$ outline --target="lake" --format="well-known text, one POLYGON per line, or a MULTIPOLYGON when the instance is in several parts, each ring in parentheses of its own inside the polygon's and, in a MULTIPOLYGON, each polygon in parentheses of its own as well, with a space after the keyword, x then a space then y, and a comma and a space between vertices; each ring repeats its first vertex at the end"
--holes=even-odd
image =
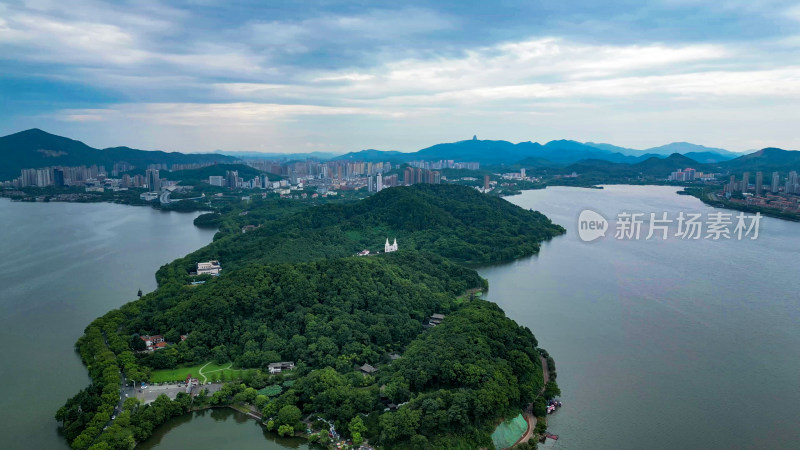
MULTIPOLYGON (((582 242, 575 231, 579 212, 588 207, 611 219, 622 211, 651 213, 715 212, 693 197, 675 195, 676 187, 609 186, 602 190, 558 187, 526 192, 507 199, 520 206, 540 210, 567 229, 567 234, 544 244, 538 256, 478 269, 490 284, 488 299, 497 302, 516 322, 529 327, 555 359, 564 407, 550 418, 550 430, 562 438, 545 446, 568 449, 671 448, 797 448, 800 437, 800 279, 798 275, 800 223, 762 218, 758 240, 615 240, 612 232, 593 243, 582 242)), ((86 372, 72 349, 73 344, 90 320, 133 298, 137 289, 153 290, 155 270, 162 264, 208 243, 213 233, 191 226, 193 216, 108 204, 23 204, 0 201, 0 295, 2 343, 4 354, 0 435, 5 448, 48 448, 67 447, 57 436, 53 414, 63 401, 88 383, 86 372)), ((215 410, 173 419, 144 444, 142 448, 297 448, 302 442, 279 440, 233 410, 215 410)))
POLYGON ((138 288, 147 293, 155 288, 155 271, 162 265, 209 243, 215 231, 199 229, 191 224, 197 214, 163 212, 149 208, 100 203, 22 203, 0 198, 0 350, 4 358, 0 370, 0 447, 11 449, 69 448, 65 440, 58 435, 54 413, 66 400, 88 385, 87 371, 74 350, 74 343, 93 319, 135 298, 138 288))
POLYGON ((612 232, 592 243, 581 242, 576 232, 579 211, 588 207, 612 220, 621 212, 667 212, 674 219, 680 211, 705 213, 715 210, 692 197, 675 195, 676 187, 608 186, 601 190, 559 187, 527 192, 507 199, 523 207, 539 210, 567 229, 567 234, 544 244, 538 256, 479 270, 489 281, 488 298, 500 305, 511 318, 530 328, 555 359, 564 407, 549 418, 550 430, 561 438, 548 446, 573 449, 592 448, 797 448, 800 444, 800 284, 800 223, 762 218, 758 240, 683 240, 671 237, 666 240, 615 240, 612 232))

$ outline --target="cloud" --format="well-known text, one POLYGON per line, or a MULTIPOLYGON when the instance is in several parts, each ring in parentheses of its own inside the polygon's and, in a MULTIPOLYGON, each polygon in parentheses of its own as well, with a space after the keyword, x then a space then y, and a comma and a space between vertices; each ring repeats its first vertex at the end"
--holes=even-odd
MULTIPOLYGON (((527 130, 526 121, 551 124, 547 132, 569 132, 558 124, 581 120, 579 127, 587 130, 588 113, 625 122, 633 135, 656 138, 640 124, 648 114, 663 111, 674 140, 689 140, 679 132, 708 105, 719 107, 720 115, 733 108, 772 118, 778 111, 798 119, 785 105, 800 100, 800 34, 795 31, 800 9, 791 1, 768 2, 672 0, 643 3, 612 1, 599 6, 587 1, 545 5, 534 2, 506 2, 499 11, 496 5, 422 2, 374 7, 335 2, 288 4, 276 9, 239 3, 142 1, 114 4, 92 1, 31 0, 0 5, 0 52, 6 77, 15 81, 0 87, 8 106, 0 115, 6 124, 42 120, 75 126, 136 124, 143 131, 172 126, 190 128, 199 136, 212 130, 220 136, 256 136, 242 131, 247 126, 270 130, 288 142, 333 140, 340 146, 363 135, 362 147, 377 145, 368 138, 399 147, 429 144, 433 136, 467 133, 474 127, 492 128, 524 140, 538 138, 510 128, 513 124, 527 130), (103 92, 102 101, 74 101, 83 89, 103 92), (76 87, 66 102, 63 86, 76 87), (303 136, 289 139, 289 131, 303 136)), ((763 134, 763 129, 740 124, 739 133, 763 134)), ((714 139, 729 139, 725 133, 714 132, 714 139)))
POLYGON ((140 122, 204 127, 211 123, 219 124, 224 123, 242 125, 247 125, 305 116, 362 115, 397 115, 392 113, 368 108, 332 107, 314 105, 253 103, 242 102, 238 103, 148 103, 122 104, 107 108, 87 109, 67 109, 59 111, 55 116, 58 120, 69 121, 104 121, 115 119, 135 120, 140 122))

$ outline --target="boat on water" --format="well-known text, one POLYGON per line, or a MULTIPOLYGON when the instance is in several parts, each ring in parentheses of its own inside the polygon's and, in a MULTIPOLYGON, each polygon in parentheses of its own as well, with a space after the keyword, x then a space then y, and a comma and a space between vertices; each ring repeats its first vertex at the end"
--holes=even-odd
POLYGON ((562 405, 563 404, 559 401, 554 399, 552 399, 548 402, 547 407, 547 414, 549 414, 553 413, 556 409, 561 407, 562 405))

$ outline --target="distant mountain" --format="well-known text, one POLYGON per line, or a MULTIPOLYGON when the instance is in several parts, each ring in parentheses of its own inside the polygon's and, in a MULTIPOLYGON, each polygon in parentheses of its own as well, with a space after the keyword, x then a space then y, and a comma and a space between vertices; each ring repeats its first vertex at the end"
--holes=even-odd
POLYGON ((502 164, 516 161, 525 157, 532 156, 536 150, 540 149, 541 145, 537 143, 525 142, 516 144, 506 141, 480 140, 475 139, 449 143, 441 143, 407 155, 412 159, 443 159, 447 160, 452 159, 462 161, 475 161, 487 164, 502 164))
POLYGON ((708 164, 718 163, 724 161, 732 159, 733 157, 713 152, 689 152, 682 155, 701 163, 708 164))
POLYGON ((39 129, 32 129, 0 137, 0 180, 8 180, 18 177, 21 169, 57 166, 103 165, 110 171, 114 163, 124 161, 138 167, 145 167, 150 164, 181 164, 211 162, 235 162, 238 158, 215 154, 187 154, 175 152, 149 151, 120 147, 97 149, 78 141, 48 133, 39 129))
POLYGON ((685 142, 677 142, 657 147, 640 150, 616 146, 611 144, 587 142, 586 145, 600 149, 619 153, 630 156, 641 157, 645 155, 665 157, 675 153, 682 154, 700 162, 720 162, 740 156, 740 154, 719 148, 713 148, 685 142))
POLYGON ((563 140, 551 141, 543 145, 536 142, 521 142, 517 144, 501 140, 483 140, 473 139, 458 142, 437 144, 414 152, 367 150, 351 153, 333 158, 337 160, 346 159, 356 159, 364 161, 389 161, 406 162, 416 160, 441 160, 474 161, 486 165, 512 165, 522 160, 543 162, 548 160, 551 165, 562 165, 589 158, 596 158, 619 162, 637 163, 637 158, 592 147, 575 141, 563 140))
POLYGON ((340 160, 355 160, 368 162, 397 161, 407 161, 406 157, 407 153, 396 151, 386 151, 371 149, 370 149, 347 153, 346 154, 334 156, 329 159, 340 160))
POLYGON ((694 144, 686 142, 675 142, 668 144, 643 150, 643 152, 661 155, 670 155, 675 153, 682 154, 693 152, 699 153, 702 152, 706 152, 715 153, 732 158, 740 156, 742 154, 729 151, 724 149, 708 147, 701 145, 694 144))
POLYGON ((755 172, 758 171, 770 172, 775 171, 781 172, 784 177, 787 172, 794 170, 800 172, 800 151, 792 151, 775 148, 767 148, 727 161, 714 165, 717 167, 735 174, 741 173, 745 171, 755 172))
POLYGON ((705 165, 683 155, 673 154, 665 158, 651 156, 644 160, 633 164, 617 163, 605 160, 593 159, 583 160, 558 169, 556 173, 567 173, 576 172, 585 178, 595 176, 606 179, 615 177, 628 178, 643 176, 647 177, 666 178, 670 173, 679 169, 692 168, 701 171, 706 169, 705 165))
POLYGON ((697 170, 702 170, 704 165, 692 159, 678 153, 674 153, 666 158, 651 157, 644 161, 632 165, 632 168, 645 175, 660 176, 665 176, 678 169, 693 168, 697 170))
POLYGON ((600 149, 631 156, 641 154, 644 150, 640 150, 623 147, 605 143, 586 142, 585 145, 586 145, 600 149))
POLYGON ((509 141, 473 139, 455 142, 438 144, 413 152, 365 150, 334 157, 335 160, 346 159, 369 161, 387 161, 406 162, 416 160, 442 160, 475 161, 485 165, 511 165, 518 164, 524 167, 558 167, 589 159, 631 164, 644 161, 654 156, 663 158, 674 153, 690 152, 703 162, 717 162, 732 158, 735 154, 723 149, 716 149, 688 143, 676 143, 644 150, 638 150, 606 144, 586 143, 570 140, 553 140, 543 145, 536 142, 522 142, 515 144, 509 141))

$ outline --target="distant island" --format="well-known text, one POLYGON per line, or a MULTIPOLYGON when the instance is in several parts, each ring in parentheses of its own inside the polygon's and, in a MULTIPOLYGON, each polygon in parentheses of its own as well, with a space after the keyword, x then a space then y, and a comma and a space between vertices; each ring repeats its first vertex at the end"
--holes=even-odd
MULTIPOLYGON (((363 200, 308 206, 280 199, 257 199, 214 216, 221 228, 212 244, 162 267, 157 273, 158 289, 93 321, 76 345, 93 383, 68 401, 56 414, 65 437, 75 449, 129 448, 144 440, 166 419, 200 408, 229 406, 246 413, 280 435, 298 435, 326 446, 345 439, 383 448, 492 448, 491 434, 497 424, 522 412, 545 417, 548 400, 559 395, 554 362, 527 328, 519 326, 492 303, 479 297, 488 284, 464 264, 503 261, 537 253, 540 243, 565 232, 539 212, 523 209, 465 186, 418 184, 383 190, 363 200), (157 397, 141 384, 174 382, 157 397), (260 217, 252 229, 242 233, 240 219, 260 217)), ((544 433, 544 420, 537 425, 537 433, 544 433)))

